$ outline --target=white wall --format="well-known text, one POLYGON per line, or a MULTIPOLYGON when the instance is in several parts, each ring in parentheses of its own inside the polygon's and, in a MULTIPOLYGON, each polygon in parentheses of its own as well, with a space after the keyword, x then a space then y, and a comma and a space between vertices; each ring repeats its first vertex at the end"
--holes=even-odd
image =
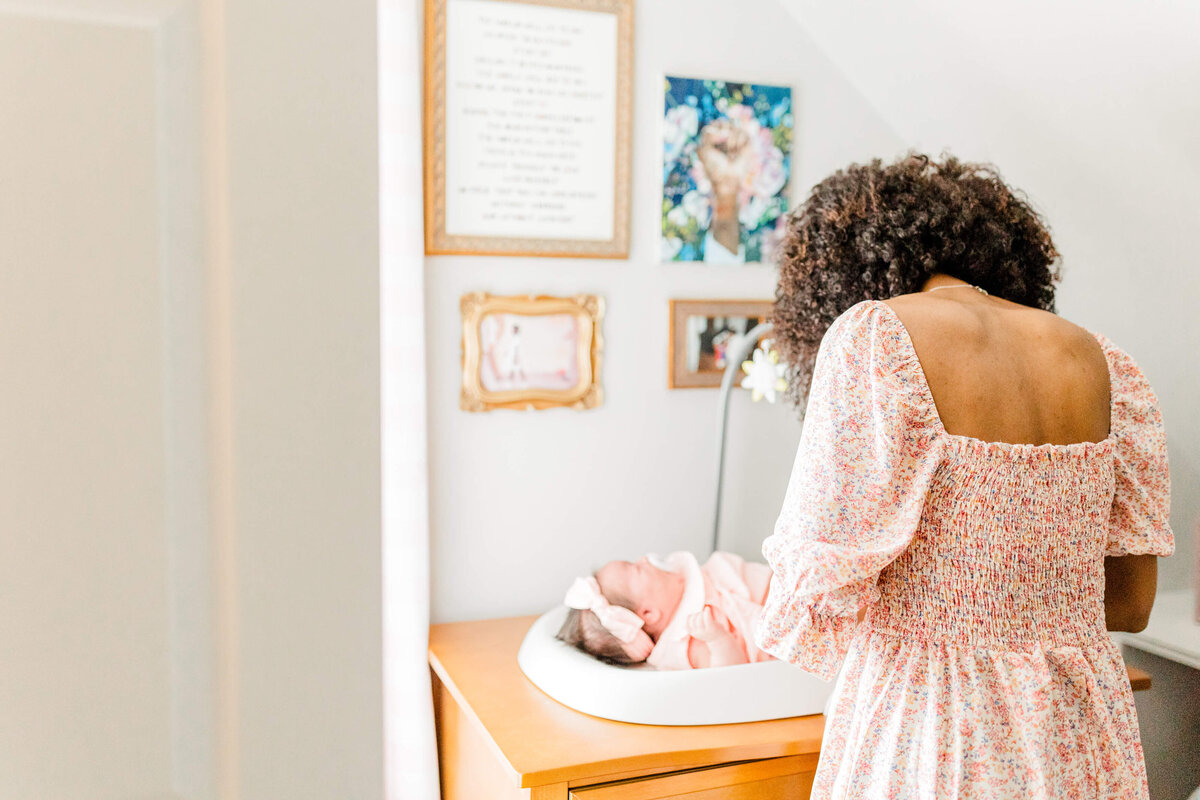
POLYGON ((1067 0, 1017 0, 1002 4, 961 3, 954 0, 870 0, 852 4, 805 0, 779 0, 909 145, 935 153, 946 147, 962 158, 993 161, 1011 183, 1026 190, 1048 219, 1065 263, 1058 310, 1066 317, 1109 336, 1138 360, 1160 396, 1169 439, 1177 556, 1161 562, 1161 588, 1178 590, 1189 586, 1194 546, 1191 533, 1200 511, 1200 418, 1194 410, 1200 387, 1200 281, 1194 235, 1200 211, 1200 46, 1200 6, 1189 0, 1172 0, 1134 5, 1113 0, 1081 6, 1067 0))
MULTIPOLYGON (((710 538, 716 454, 716 390, 667 390, 667 303, 670 298, 772 298, 777 275, 770 267, 719 268, 658 262, 663 74, 791 84, 797 113, 793 174, 793 205, 813 182, 847 161, 896 152, 901 141, 812 44, 774 0, 748 0, 733 7, 721 0, 643 0, 637 4, 631 254, 627 261, 478 257, 427 257, 431 510, 434 622, 541 612, 560 600, 571 577, 594 569, 607 560, 676 549, 706 550, 710 538), (457 298, 475 290, 499 294, 592 292, 606 297, 604 405, 594 411, 493 412, 473 415, 459 410, 461 327, 457 298)), ((755 557, 777 514, 800 433, 796 414, 784 406, 754 405, 739 395, 732 408, 724 516, 724 547, 755 557)))

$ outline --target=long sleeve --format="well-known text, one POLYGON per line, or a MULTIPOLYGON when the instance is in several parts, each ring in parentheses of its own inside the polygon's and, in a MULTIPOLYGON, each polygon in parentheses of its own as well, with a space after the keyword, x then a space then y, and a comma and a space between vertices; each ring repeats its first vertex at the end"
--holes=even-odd
POLYGON ((835 675, 849 645, 860 607, 878 601, 878 573, 906 549, 918 526, 930 482, 938 466, 940 425, 907 333, 884 304, 870 301, 856 305, 836 320, 827 333, 818 352, 802 434, 783 506, 772 535, 765 540, 762 551, 774 574, 755 641, 761 649, 829 680, 835 675))
POLYGON ((1110 516, 1106 550, 1108 556, 1147 554, 1170 556, 1174 550, 1174 537, 1169 523, 1170 485, 1165 433, 1157 399, 1144 375, 1131 357, 1102 336, 1097 336, 1109 362, 1112 398, 1110 428, 1115 441, 1114 456, 1115 492, 1110 516))

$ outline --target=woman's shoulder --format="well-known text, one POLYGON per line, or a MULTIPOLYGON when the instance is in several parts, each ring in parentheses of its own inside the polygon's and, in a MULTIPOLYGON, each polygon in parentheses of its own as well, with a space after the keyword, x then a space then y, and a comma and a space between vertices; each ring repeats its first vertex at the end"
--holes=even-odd
POLYGON ((875 300, 865 300, 857 303, 844 311, 832 322, 825 335, 826 339, 841 337, 860 333, 868 329, 873 325, 878 325, 889 312, 887 305, 881 301, 875 300))
POLYGON ((864 369, 871 366, 876 374, 893 372, 915 362, 915 356, 904 325, 886 303, 876 300, 865 300, 852 306, 835 319, 822 339, 818 359, 832 360, 840 365, 864 369))
POLYGON ((1115 383, 1118 379, 1129 377, 1145 379, 1133 356, 1104 333, 1081 327, 1089 337, 1098 343, 1108 362, 1110 370, 1115 383))
POLYGON ((1101 361, 1107 370, 1108 381, 1113 400, 1117 402, 1124 396, 1132 394, 1152 394, 1148 380, 1134 357, 1105 334, 1048 312, 1042 312, 1052 319, 1041 330, 1043 341, 1054 342, 1065 354, 1080 358, 1092 358, 1099 368, 1101 361))
POLYGON ((1085 328, 1049 310, 1020 304, 997 297, 988 297, 984 303, 949 302, 932 292, 914 292, 877 302, 905 326, 913 329, 914 335, 929 327, 952 330, 965 336, 992 333, 1011 327, 1034 333, 1036 338, 1043 342, 1053 341, 1073 346, 1094 346, 1095 335, 1085 328))
POLYGON ((1051 311, 1019 304, 999 298, 989 298, 985 304, 949 302, 927 291, 894 297, 881 303, 907 332, 915 350, 922 353, 922 362, 934 367, 939 359, 959 360, 966 353, 980 354, 990 349, 1027 350, 1031 348, 1048 359, 1066 364, 1089 364, 1095 371, 1103 371, 1106 340, 1083 327, 1051 311))
MULTIPOLYGON (((1130 413, 1133 408, 1157 409, 1159 401, 1146 375, 1133 356, 1102 333, 1087 330, 1088 334, 1100 345, 1106 359, 1109 375, 1111 406, 1114 416, 1112 423, 1114 430, 1120 427, 1129 418, 1142 418, 1146 413, 1130 413)), ((1156 410, 1153 415, 1157 417, 1156 410)))

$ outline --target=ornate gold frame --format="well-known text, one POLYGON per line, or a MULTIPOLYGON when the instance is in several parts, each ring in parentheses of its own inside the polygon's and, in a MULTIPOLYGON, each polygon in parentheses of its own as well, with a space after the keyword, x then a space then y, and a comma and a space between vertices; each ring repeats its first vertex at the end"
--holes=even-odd
POLYGON ((599 378, 602 361, 603 339, 600 327, 604 312, 604 300, 596 295, 581 294, 568 297, 546 296, 497 296, 479 292, 463 295, 460 301, 463 329, 461 408, 466 411, 478 412, 501 408, 522 409, 542 409, 554 407, 567 407, 582 410, 598 407, 604 398, 599 378), (580 378, 576 386, 568 390, 530 389, 526 390, 490 391, 484 388, 480 379, 481 347, 478 327, 484 317, 494 313, 512 313, 524 315, 535 315, 568 313, 577 317, 581 327, 577 354, 580 378))
POLYGON ((668 389, 717 388, 721 386, 722 372, 689 373, 686 369, 686 353, 684 346, 686 339, 686 321, 688 316, 742 316, 769 319, 772 313, 774 300, 765 300, 674 299, 669 301, 669 348, 668 389))
POLYGON ((613 239, 606 240, 531 239, 447 234, 445 230, 446 124, 445 102, 446 3, 454 0, 425 0, 424 166, 425 246, 426 254, 515 255, 555 257, 628 258, 630 237, 630 184, 632 144, 633 46, 634 0, 494 0, 616 14, 617 19, 617 105, 615 118, 616 158, 613 239))

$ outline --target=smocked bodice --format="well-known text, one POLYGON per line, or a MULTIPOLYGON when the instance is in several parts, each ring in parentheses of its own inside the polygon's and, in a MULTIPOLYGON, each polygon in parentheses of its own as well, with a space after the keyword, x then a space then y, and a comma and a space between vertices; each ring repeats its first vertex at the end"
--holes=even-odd
POLYGON ((908 548, 879 573, 879 602, 872 607, 866 622, 874 631, 923 640, 1008 649, 1026 649, 1040 645, 1075 644, 1105 636, 1103 559, 1108 521, 1115 488, 1111 439, 1088 448, 1000 446, 947 435, 938 467, 930 482, 923 512, 908 548))

